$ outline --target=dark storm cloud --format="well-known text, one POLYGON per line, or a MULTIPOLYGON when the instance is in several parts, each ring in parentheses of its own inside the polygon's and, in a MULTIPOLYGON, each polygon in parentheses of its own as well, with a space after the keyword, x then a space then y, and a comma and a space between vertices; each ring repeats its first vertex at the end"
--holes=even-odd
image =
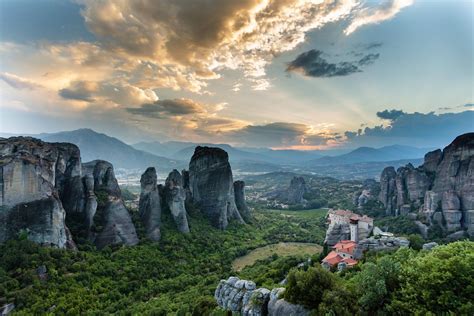
POLYGON ((249 125, 237 130, 230 132, 226 136, 229 141, 245 143, 250 146, 255 146, 260 147, 264 146, 269 147, 311 146, 325 145, 329 140, 336 140, 341 138, 337 135, 320 134, 312 132, 312 131, 310 126, 303 124, 284 122, 276 122, 264 125, 249 125))
MULTIPOLYGON (((382 146, 388 143, 395 143, 416 146, 434 146, 438 147, 449 144, 457 135, 474 131, 474 111, 466 111, 458 113, 453 113, 435 114, 434 112, 426 113, 407 113, 397 110, 387 110, 378 113, 383 113, 382 116, 393 118, 388 126, 381 125, 372 127, 366 127, 360 135, 352 137, 350 141, 354 144, 361 145, 382 146)), ((353 135, 350 131, 347 135, 351 136, 353 135)))
POLYGON ((203 113, 205 110, 203 105, 190 99, 167 99, 155 101, 154 103, 148 104, 144 104, 137 108, 127 108, 127 112, 137 115, 141 115, 147 117, 156 118, 160 118, 172 116, 177 116, 191 114, 203 113))
POLYGON ((358 65, 361 66, 367 66, 373 64, 380 56, 380 54, 378 53, 374 54, 369 54, 365 56, 358 61, 358 65))
POLYGON ((367 54, 357 61, 346 61, 334 63, 329 62, 324 58, 322 57, 323 51, 313 49, 299 55, 292 61, 287 64, 286 72, 299 72, 306 76, 324 78, 340 76, 346 76, 362 71, 361 67, 372 64, 379 58, 380 54, 367 54))
POLYGON ((94 102, 93 94, 98 91, 98 85, 96 82, 82 81, 76 81, 71 84, 68 88, 61 89, 58 93, 62 98, 66 99, 82 101, 89 102, 94 102))
POLYGON ((376 113, 377 117, 382 118, 380 119, 394 120, 401 116, 402 115, 406 113, 402 112, 404 111, 392 109, 394 110, 388 110, 380 111, 376 113))

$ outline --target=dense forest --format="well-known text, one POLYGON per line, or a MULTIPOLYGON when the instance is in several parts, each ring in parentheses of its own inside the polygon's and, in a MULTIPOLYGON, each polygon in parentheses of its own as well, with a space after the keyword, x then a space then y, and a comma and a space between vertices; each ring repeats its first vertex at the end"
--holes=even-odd
POLYGON ((318 263, 320 256, 315 254, 304 268, 296 268, 299 262, 307 262, 308 258, 295 256, 281 257, 276 254, 245 268, 239 272, 232 271, 232 261, 250 250, 264 245, 285 241, 293 241, 322 243, 325 229, 324 211, 287 212, 256 210, 252 223, 243 226, 233 225, 226 231, 217 230, 201 219, 197 210, 192 210, 191 217, 192 232, 188 235, 178 233, 171 219, 165 216, 163 239, 157 244, 144 239, 140 226, 141 243, 134 247, 107 248, 99 251, 88 245, 81 245, 79 252, 41 247, 21 236, 0 246, 0 303, 16 302, 15 314, 102 314, 107 313, 169 315, 220 315, 226 313, 217 307, 213 295, 219 280, 234 275, 255 281, 258 286, 275 287, 286 277, 288 281, 285 297, 288 301, 304 305, 316 315, 389 314, 404 314, 412 312, 425 315, 441 312, 467 315, 474 313, 474 306, 470 298, 474 297, 474 243, 467 241, 440 246, 430 252, 411 249, 401 249, 393 253, 370 254, 354 269, 340 273, 333 273, 321 269, 318 263))

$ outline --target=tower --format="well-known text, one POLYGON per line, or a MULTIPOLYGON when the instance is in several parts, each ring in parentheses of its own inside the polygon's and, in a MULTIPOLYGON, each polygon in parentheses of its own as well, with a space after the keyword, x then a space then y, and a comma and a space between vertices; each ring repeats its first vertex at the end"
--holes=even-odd
POLYGON ((351 218, 350 221, 350 237, 351 241, 353 241, 357 243, 359 238, 358 233, 358 219, 355 219, 351 218))

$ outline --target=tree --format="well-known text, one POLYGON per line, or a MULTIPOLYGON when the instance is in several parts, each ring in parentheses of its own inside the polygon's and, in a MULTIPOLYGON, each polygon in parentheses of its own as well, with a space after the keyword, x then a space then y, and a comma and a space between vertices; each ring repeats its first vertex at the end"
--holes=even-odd
POLYGON ((403 267, 400 277, 400 290, 393 296, 393 300, 388 309, 398 313, 421 314, 419 315, 434 314, 474 315, 474 243, 469 241, 461 241, 437 247, 429 252, 422 252, 417 256, 410 259, 403 267))
POLYGON ((310 267, 307 271, 293 270, 290 272, 287 278, 288 281, 286 290, 284 296, 287 301, 297 304, 300 304, 308 308, 312 308, 316 309, 323 300, 323 296, 325 291, 333 289, 336 283, 336 277, 331 273, 325 270, 318 264, 314 267, 310 267))

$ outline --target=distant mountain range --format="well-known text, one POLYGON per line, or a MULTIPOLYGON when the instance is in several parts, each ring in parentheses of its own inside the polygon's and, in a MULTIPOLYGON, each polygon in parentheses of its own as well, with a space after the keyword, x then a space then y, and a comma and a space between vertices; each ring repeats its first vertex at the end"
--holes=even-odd
POLYGON ((98 133, 90 129, 80 129, 78 130, 55 133, 46 133, 33 136, 49 142, 68 142, 77 145, 80 149, 82 158, 84 162, 99 159, 105 160, 111 162, 115 168, 134 169, 143 169, 153 165, 157 169, 170 171, 171 169, 184 167, 183 162, 151 154, 144 151, 138 150, 113 137, 100 133, 98 133))
POLYGON ((327 156, 309 161, 304 165, 309 166, 321 166, 353 164, 367 162, 382 162, 413 159, 424 157, 425 153, 432 150, 432 148, 419 148, 408 146, 394 145, 378 148, 364 147, 360 147, 346 154, 335 156, 327 156))
MULTIPOLYGON (((133 169, 143 169, 150 166, 154 166, 159 170, 168 172, 174 168, 179 169, 186 168, 196 146, 201 145, 219 147, 228 152, 231 162, 235 168, 242 172, 251 172, 285 170, 297 170, 320 173, 324 170, 324 166, 347 166, 339 169, 341 171, 350 169, 349 165, 371 169, 381 167, 381 162, 408 161, 418 162, 429 149, 397 145, 388 146, 379 148, 361 147, 347 153, 339 154, 335 151, 309 151, 287 150, 274 150, 266 148, 240 148, 225 144, 219 144, 184 142, 173 141, 167 142, 145 142, 129 145, 116 138, 88 129, 78 129, 78 130, 55 133, 46 133, 34 135, 28 135, 50 142, 69 142, 77 145, 80 149, 84 161, 102 159, 111 162, 116 168, 133 169)), ((5 137, 14 136, 2 134, 5 137)))

